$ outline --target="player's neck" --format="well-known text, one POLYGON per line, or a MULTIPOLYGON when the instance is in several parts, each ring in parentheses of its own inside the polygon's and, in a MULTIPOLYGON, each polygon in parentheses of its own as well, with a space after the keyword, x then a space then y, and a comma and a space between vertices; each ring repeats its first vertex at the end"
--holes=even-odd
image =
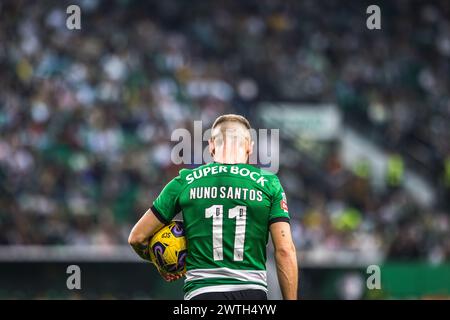
POLYGON ((218 156, 214 156, 212 160, 216 163, 225 164, 247 164, 248 162, 248 157, 237 157, 235 158, 218 156))

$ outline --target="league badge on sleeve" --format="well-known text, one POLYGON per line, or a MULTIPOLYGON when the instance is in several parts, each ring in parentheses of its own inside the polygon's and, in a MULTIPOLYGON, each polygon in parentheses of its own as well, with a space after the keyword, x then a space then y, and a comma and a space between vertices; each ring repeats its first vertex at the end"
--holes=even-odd
POLYGON ((285 193, 282 193, 282 201, 281 199, 280 204, 281 210, 282 208, 285 212, 289 212, 288 211, 287 199, 285 193))

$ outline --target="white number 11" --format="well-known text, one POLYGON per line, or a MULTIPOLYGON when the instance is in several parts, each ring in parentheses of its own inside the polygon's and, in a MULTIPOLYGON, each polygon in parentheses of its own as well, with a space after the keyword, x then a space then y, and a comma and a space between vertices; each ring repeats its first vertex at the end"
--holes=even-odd
MULTIPOLYGON (((213 205, 205 210, 205 218, 212 218, 213 220, 212 234, 213 240, 213 255, 215 261, 223 260, 223 205, 213 205)), ((228 210, 228 218, 232 219, 236 219, 234 250, 233 261, 242 261, 244 254, 245 233, 246 223, 246 206, 237 206, 228 210)))

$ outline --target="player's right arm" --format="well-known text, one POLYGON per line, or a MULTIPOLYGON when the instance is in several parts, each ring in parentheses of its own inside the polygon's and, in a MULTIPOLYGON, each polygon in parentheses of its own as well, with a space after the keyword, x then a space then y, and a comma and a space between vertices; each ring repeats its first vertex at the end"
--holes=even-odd
MULTIPOLYGON (((133 228, 129 236, 128 242, 139 256, 145 260, 149 260, 148 244, 153 234, 165 225, 169 223, 180 209, 178 203, 178 199, 182 186, 182 182, 179 176, 170 181, 155 200, 152 207, 143 215, 133 228)), ((176 275, 166 274, 155 264, 162 277, 167 281, 173 281, 182 277, 182 274, 176 275)))
POLYGON ((275 222, 270 225, 270 231, 274 247, 274 253, 278 279, 283 297, 286 300, 297 300, 298 275, 298 269, 296 251, 291 235, 290 224, 286 222, 275 222))
POLYGON ((128 240, 129 244, 140 257, 145 260, 150 261, 148 249, 148 244, 150 239, 155 232, 164 226, 164 225, 150 209, 140 218, 131 231, 128 240))
MULTIPOLYGON (((150 208, 141 218, 136 224, 133 228, 129 236, 128 242, 137 254, 142 258, 150 262, 148 243, 153 234, 158 230, 164 226, 164 223, 160 221, 160 219, 150 208)), ((175 275, 167 274, 163 272, 158 268, 157 268, 162 277, 167 281, 171 282, 176 280, 182 277, 182 275, 175 275)))

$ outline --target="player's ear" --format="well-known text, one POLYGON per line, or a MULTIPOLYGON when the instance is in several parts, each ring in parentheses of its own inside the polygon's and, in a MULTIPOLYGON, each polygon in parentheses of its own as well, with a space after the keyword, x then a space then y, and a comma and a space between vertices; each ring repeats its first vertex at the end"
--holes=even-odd
POLYGON ((250 142, 248 146, 248 154, 249 156, 253 154, 254 142, 253 140, 250 140, 250 142))
POLYGON ((208 148, 209 146, 209 152, 212 157, 214 157, 215 149, 215 144, 213 139, 211 137, 208 141, 209 145, 208 148))

